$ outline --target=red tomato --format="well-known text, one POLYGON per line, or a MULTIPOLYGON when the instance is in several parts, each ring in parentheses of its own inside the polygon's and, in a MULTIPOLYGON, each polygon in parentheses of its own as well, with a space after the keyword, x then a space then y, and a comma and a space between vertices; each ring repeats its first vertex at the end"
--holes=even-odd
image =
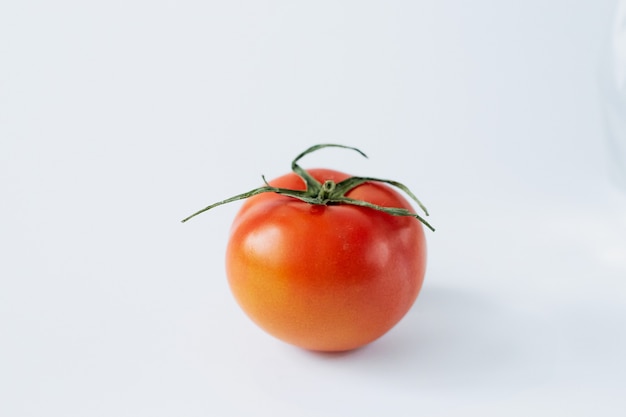
MULTIPOLYGON (((226 256, 226 268, 229 284, 238 303, 251 319, 267 332, 284 341, 310 350, 341 351, 357 348, 378 338, 392 328, 408 311, 416 299, 423 282, 426 263, 426 245, 422 224, 415 218, 408 216, 396 216, 369 208, 349 204, 313 205, 288 196, 268 192, 250 197, 242 206, 233 223, 226 256)), ((414 212, 408 201, 391 187, 378 182, 366 182, 347 192, 345 196, 381 206, 401 208, 414 212)), ((305 190, 304 180, 293 172, 269 182, 269 186, 298 190, 305 190)), ((336 184, 350 176, 343 173, 326 169, 307 170, 320 184, 330 179, 336 184)))

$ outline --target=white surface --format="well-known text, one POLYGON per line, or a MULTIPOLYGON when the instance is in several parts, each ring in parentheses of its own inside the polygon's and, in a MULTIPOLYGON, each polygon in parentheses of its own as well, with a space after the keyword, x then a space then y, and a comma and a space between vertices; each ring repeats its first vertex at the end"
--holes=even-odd
POLYGON ((499 1, 350 2, 135 2, 13 1, 0 5, 0 416, 370 416, 391 415, 624 416, 626 408, 626 197, 608 180, 606 145, 597 85, 602 46, 612 18, 613 2, 499 1), (371 156, 368 161, 341 150, 324 150, 301 161, 307 167, 325 165, 350 172, 393 178, 408 184, 429 207, 437 232, 427 234, 430 255, 425 287, 413 310, 394 330, 372 345, 349 354, 318 355, 287 346, 256 329, 236 306, 224 281, 223 254, 235 203, 181 225, 178 220, 206 204, 259 185, 261 173, 271 177, 287 172, 292 157, 311 144, 329 141, 358 146, 371 156))

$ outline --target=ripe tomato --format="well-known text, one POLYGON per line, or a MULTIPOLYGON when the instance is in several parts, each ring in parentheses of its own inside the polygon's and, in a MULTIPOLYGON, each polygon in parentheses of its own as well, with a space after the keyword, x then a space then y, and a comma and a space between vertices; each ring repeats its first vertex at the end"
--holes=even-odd
MULTIPOLYGON (((317 206, 275 193, 264 193, 247 199, 235 218, 226 256, 226 267, 229 283, 236 300, 251 319, 269 333, 289 343, 312 350, 337 351, 353 349, 373 341, 391 329, 408 311, 416 299, 424 278, 426 259, 426 246, 422 225, 415 218, 394 216, 368 208, 350 205, 317 206)), ((410 204, 394 190, 384 184, 364 183, 346 195, 384 206, 411 208, 410 204)), ((294 189, 304 189, 303 180, 293 172, 270 182, 271 186, 294 189)), ((336 171, 318 169, 308 171, 316 180, 340 182, 350 176, 336 171)))
POLYGON ((302 170, 296 163, 299 157, 293 163, 294 172, 282 176, 251 192, 210 206, 199 213, 222 203, 248 197, 234 219, 226 253, 226 270, 230 288, 239 305, 252 320, 267 332, 284 341, 306 349, 324 351, 344 351, 362 346, 380 337, 398 323, 414 303, 423 283, 426 263, 426 246, 422 223, 416 219, 411 204, 394 189, 383 183, 405 186, 386 180, 362 181, 342 194, 341 198, 358 204, 313 204, 278 191, 304 192, 312 184, 339 186, 353 176, 327 169, 302 170), (380 208, 391 207, 405 214, 394 215, 361 205, 362 201, 380 208))

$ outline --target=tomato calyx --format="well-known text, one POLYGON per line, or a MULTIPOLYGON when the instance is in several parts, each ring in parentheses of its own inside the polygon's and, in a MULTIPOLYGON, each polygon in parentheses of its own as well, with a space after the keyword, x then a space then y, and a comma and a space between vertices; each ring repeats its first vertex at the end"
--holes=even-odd
POLYGON ((315 205, 332 205, 347 204, 364 207, 376 210, 392 215, 414 217, 431 230, 435 230, 423 217, 404 208, 380 206, 366 201, 354 199, 346 196, 347 193, 362 184, 369 182, 376 182, 388 184, 402 190, 417 204, 427 217, 429 214, 426 208, 416 196, 403 184, 392 180, 369 177, 350 177, 337 183, 331 180, 327 180, 322 183, 317 180, 297 164, 300 159, 310 153, 323 148, 334 147, 354 150, 367 159, 367 155, 357 148, 336 144, 317 144, 300 153, 291 163, 292 171, 304 181, 306 186, 306 190, 295 190, 270 186, 263 175, 262 178, 265 185, 252 190, 212 204, 183 219, 183 223, 200 214, 220 205, 248 198, 258 194, 270 192, 298 199, 304 202, 315 205))

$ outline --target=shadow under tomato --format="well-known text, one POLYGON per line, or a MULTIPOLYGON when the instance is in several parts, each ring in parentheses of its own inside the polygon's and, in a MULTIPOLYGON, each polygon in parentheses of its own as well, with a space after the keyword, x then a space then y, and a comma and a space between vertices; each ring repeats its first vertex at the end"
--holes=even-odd
POLYGON ((313 360, 325 362, 336 362, 365 378, 383 378, 389 384, 397 383, 399 387, 468 386, 492 385, 494 379, 506 380, 508 387, 524 385, 535 381, 549 371, 554 355, 542 342, 552 331, 537 317, 528 316, 477 292, 433 286, 424 288, 413 308, 395 328, 376 341, 364 347, 352 351, 331 353, 311 352, 305 353, 313 360))
POLYGON ((480 291, 426 285, 412 309, 396 327, 375 342, 354 351, 329 353, 306 351, 275 340, 264 351, 249 358, 250 372, 260 391, 277 401, 285 402, 296 408, 309 410, 317 415, 329 415, 328 404, 333 404, 334 415, 352 415, 356 402, 368 412, 362 415, 407 415, 388 408, 394 404, 407 404, 408 399, 420 402, 457 400, 465 396, 487 402, 517 393, 550 377, 553 371, 555 358, 554 330, 544 318, 531 315, 527 309, 513 307, 480 291))

